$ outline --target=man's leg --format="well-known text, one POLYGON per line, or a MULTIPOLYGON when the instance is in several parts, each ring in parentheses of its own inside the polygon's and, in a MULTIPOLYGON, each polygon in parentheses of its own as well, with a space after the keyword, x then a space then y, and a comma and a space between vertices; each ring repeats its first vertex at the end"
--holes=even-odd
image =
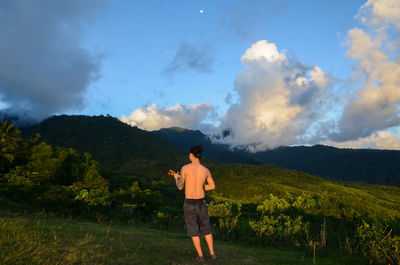
POLYGON ((208 234, 204 236, 206 240, 209 250, 211 256, 215 254, 213 244, 213 238, 212 234, 208 234))
MULTIPOLYGON (((200 238, 199 236, 195 236, 191 238, 193 239, 192 240, 195 248, 197 252, 199 257, 203 257, 202 248, 201 250, 200 238)), ((207 242, 208 244, 208 241, 207 242)))

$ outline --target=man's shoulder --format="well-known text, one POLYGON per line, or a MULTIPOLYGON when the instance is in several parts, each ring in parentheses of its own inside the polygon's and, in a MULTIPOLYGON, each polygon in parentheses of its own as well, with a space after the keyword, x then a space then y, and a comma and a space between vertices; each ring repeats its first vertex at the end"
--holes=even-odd
POLYGON ((204 170, 209 171, 209 169, 203 165, 201 165, 204 170))
POLYGON ((191 164, 187 164, 183 166, 182 165, 182 170, 184 170, 186 168, 190 167, 191 164))

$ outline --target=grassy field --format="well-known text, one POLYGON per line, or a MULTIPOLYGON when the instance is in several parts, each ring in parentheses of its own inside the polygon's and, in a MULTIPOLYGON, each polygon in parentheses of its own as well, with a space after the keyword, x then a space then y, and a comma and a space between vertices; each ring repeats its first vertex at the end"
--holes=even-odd
MULTIPOLYGON (((10 215, 2 213, 0 217, 0 264, 197 264, 190 259, 196 255, 189 238, 183 233, 156 230, 137 225, 101 224, 54 217, 39 216, 33 217, 10 215)), ((206 260, 205 264, 322 264, 326 265, 333 264, 363 264, 362 259, 357 257, 346 257, 335 252, 328 257, 319 257, 318 251, 315 259, 308 253, 268 248, 252 247, 237 245, 226 242, 215 241, 215 250, 219 257, 216 261, 206 260)), ((204 244, 203 249, 206 258, 210 258, 204 244)))

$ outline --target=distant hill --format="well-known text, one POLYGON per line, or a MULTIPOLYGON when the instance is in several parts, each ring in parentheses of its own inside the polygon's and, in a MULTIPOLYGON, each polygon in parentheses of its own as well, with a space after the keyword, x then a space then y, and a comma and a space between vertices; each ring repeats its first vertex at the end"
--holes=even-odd
POLYGON ((102 171, 107 174, 120 175, 131 175, 135 174, 153 177, 159 177, 166 174, 170 168, 174 168, 178 169, 183 163, 187 163, 187 153, 173 147, 163 140, 148 132, 126 124, 116 118, 109 116, 71 116, 63 115, 50 117, 39 124, 22 128, 22 135, 26 137, 32 136, 37 132, 41 134, 42 140, 52 145, 73 148, 82 153, 87 152, 91 153, 94 159, 99 161, 102 171))
POLYGON ((169 128, 151 132, 176 147, 185 150, 196 144, 202 144, 205 148, 204 156, 221 162, 230 163, 265 164, 272 164, 280 167, 302 171, 311 174, 334 180, 375 184, 400 186, 400 151, 388 150, 362 149, 342 149, 329 146, 317 145, 309 147, 305 146, 283 147, 256 153, 251 153, 241 150, 230 150, 227 145, 212 143, 208 137, 199 131, 190 130, 179 128, 169 128))
POLYGON ((237 152, 231 152, 228 145, 212 143, 208 137, 199 130, 190 130, 178 127, 174 127, 170 128, 161 129, 156 131, 152 131, 152 133, 179 149, 189 151, 190 147, 200 144, 202 144, 205 150, 203 156, 208 158, 217 160, 224 163, 233 163, 256 164, 260 164, 260 162, 246 156, 248 154, 241 154, 237 152))

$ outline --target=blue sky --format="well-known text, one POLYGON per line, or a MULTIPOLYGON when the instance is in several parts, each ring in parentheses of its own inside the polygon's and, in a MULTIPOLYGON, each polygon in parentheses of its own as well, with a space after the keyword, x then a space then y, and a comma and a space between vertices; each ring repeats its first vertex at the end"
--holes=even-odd
POLYGON ((53 0, 0 2, 0 109, 28 113, 38 119, 61 113, 91 115, 110 114, 132 125, 148 130, 177 126, 200 130, 214 136, 214 140, 253 151, 263 150, 281 145, 316 144, 321 143, 340 147, 400 149, 400 62, 400 2, 396 0, 274 1, 264 0, 242 1, 166 1, 91 0, 85 1, 53 0), (220 137, 223 130, 232 132, 226 137, 220 137))
POLYGON ((232 89, 235 75, 242 70, 241 57, 250 45, 259 40, 267 40, 276 44, 279 50, 285 50, 288 55, 295 57, 306 64, 320 66, 324 71, 334 74, 337 78, 348 79, 351 75, 351 69, 353 62, 344 56, 345 50, 346 31, 358 23, 354 16, 364 1, 282 1, 278 4, 273 1, 261 1, 250 5, 245 1, 108 1, 105 9, 99 10, 94 24, 88 29, 84 45, 88 49, 105 55, 102 65, 101 78, 98 82, 92 84, 88 94, 89 101, 87 106, 82 112, 90 114, 108 113, 118 117, 144 105, 156 103, 160 107, 167 107, 177 104, 193 104, 206 101, 219 106, 222 111, 226 110, 225 97, 232 89), (190 69, 183 69, 167 76, 161 73, 170 62, 181 44, 185 42, 205 49, 213 59, 209 72, 200 72, 190 69))

